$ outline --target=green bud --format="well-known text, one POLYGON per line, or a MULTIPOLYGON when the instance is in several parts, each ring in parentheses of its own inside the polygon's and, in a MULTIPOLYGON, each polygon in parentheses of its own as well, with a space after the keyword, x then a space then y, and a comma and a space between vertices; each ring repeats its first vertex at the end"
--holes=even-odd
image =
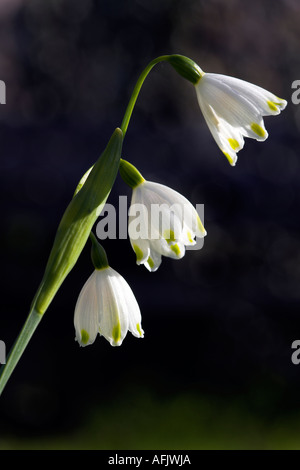
POLYGON ((123 159, 120 160, 120 164, 119 171, 121 176, 125 183, 133 189, 143 182, 145 181, 145 180, 138 170, 132 164, 127 161, 123 159))
POLYGON ((95 269, 99 270, 107 268, 109 266, 108 263, 107 256, 105 251, 101 244, 98 242, 94 234, 91 231, 90 236, 90 238, 92 242, 91 254, 91 258, 95 269))
POLYGON ((170 56, 165 60, 170 63, 177 72, 184 78, 188 80, 195 85, 197 84, 204 74, 200 67, 192 60, 187 57, 180 55, 175 54, 170 56))
POLYGON ((84 184, 71 201, 65 212, 59 225, 42 281, 32 305, 38 313, 43 314, 46 310, 56 293, 62 283, 75 264, 89 236, 94 223, 102 210, 113 185, 118 171, 121 153, 123 139, 123 135, 121 130, 117 128, 114 132, 106 148, 89 173, 84 184))

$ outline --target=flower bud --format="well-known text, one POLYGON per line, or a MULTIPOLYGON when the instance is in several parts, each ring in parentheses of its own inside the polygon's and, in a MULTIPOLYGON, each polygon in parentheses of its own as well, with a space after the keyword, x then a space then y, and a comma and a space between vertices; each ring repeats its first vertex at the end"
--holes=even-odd
POLYGON ((117 128, 114 132, 106 148, 90 172, 85 182, 82 187, 72 199, 63 216, 58 228, 54 242, 45 271, 43 279, 32 304, 36 311, 43 315, 63 281, 75 264, 90 234, 92 227, 102 210, 113 185, 118 171, 121 153, 123 137, 122 131, 117 128))
POLYGON ((184 78, 188 80, 194 85, 198 83, 204 74, 204 73, 201 69, 194 61, 187 57, 180 55, 175 54, 169 56, 167 60, 180 75, 184 78))
POLYGON ((136 187, 144 181, 145 181, 143 177, 139 171, 132 164, 127 161, 121 158, 120 162, 120 166, 119 171, 122 178, 125 183, 133 189, 136 187))

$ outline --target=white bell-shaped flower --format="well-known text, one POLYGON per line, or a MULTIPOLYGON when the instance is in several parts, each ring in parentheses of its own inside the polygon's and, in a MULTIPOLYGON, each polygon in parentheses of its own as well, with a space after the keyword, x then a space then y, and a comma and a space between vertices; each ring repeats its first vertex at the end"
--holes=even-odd
POLYGON ((248 137, 253 138, 259 141, 263 141, 269 136, 264 125, 263 116, 279 114, 287 105, 287 101, 279 98, 270 92, 260 87, 245 81, 225 75, 202 72, 202 76, 195 86, 199 104, 207 124, 218 146, 225 155, 232 166, 236 165, 237 157, 237 152, 243 148, 244 144, 244 137, 248 137))
POLYGON ((137 264, 144 264, 149 271, 153 271, 157 270, 161 262, 162 255, 176 259, 182 258, 185 253, 185 246, 196 244, 195 237, 203 238, 207 234, 196 210, 190 202, 183 196, 174 190, 164 185, 145 180, 133 188, 131 205, 129 211, 129 222, 128 229, 131 244, 136 254, 137 260, 137 264))
POLYGON ((128 162, 120 159, 120 173, 123 179, 133 189, 131 204, 129 211, 129 218, 128 231, 132 247, 136 254, 137 265, 144 264, 149 271, 156 271, 160 265, 162 255, 176 259, 182 258, 185 253, 185 246, 196 244, 195 237, 203 238, 206 233, 198 213, 191 203, 183 196, 174 190, 162 184, 146 181, 136 168, 128 162))
MULTIPOLYGON (((81 291, 75 307, 74 322, 76 335, 76 339, 81 346, 86 346, 94 342, 98 333, 106 338, 112 346, 120 346, 129 330, 135 336, 140 338, 145 336, 141 326, 141 315, 138 303, 130 287, 123 277, 112 268, 108 266, 106 256, 104 263, 102 258, 98 256, 99 251, 91 257, 96 268, 83 287, 81 291)), ((96 239, 93 240, 93 248, 99 249, 96 245, 96 239)))

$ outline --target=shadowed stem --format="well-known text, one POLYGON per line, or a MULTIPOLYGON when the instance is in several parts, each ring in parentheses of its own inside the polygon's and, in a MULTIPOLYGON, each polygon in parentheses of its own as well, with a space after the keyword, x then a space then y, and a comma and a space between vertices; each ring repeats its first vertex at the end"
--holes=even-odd
POLYGON ((158 57, 149 63, 147 67, 143 71, 138 79, 133 91, 124 116, 122 123, 120 127, 123 133, 123 139, 126 133, 133 110, 141 88, 143 84, 145 79, 154 66, 158 63, 164 61, 168 60, 170 56, 168 55, 164 55, 158 57))

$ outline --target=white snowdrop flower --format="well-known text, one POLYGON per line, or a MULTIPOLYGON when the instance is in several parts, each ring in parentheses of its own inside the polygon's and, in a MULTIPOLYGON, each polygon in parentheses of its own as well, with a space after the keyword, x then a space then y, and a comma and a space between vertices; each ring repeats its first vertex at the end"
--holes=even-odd
POLYGON ((142 338, 144 335, 141 325, 141 315, 138 303, 130 287, 123 277, 107 264, 107 259, 103 257, 103 253, 98 257, 100 248, 104 251, 100 245, 96 246, 97 241, 93 239, 93 249, 99 251, 92 258, 96 269, 89 278, 83 287, 81 291, 75 307, 74 322, 76 335, 76 339, 81 346, 86 346, 94 342, 98 333, 106 338, 112 346, 120 346, 129 330, 136 337, 142 338))
POLYGON ((243 148, 244 144, 244 137, 254 138, 259 141, 263 141, 267 139, 268 135, 264 125, 263 116, 279 114, 287 105, 287 101, 279 98, 270 92, 260 87, 245 81, 225 75, 203 72, 195 86, 199 104, 207 124, 218 146, 225 155, 232 166, 236 165, 237 157, 237 152, 243 148))
POLYGON ((160 265, 162 256, 180 259, 185 255, 185 246, 196 244, 195 237, 203 238, 206 232, 195 208, 186 198, 174 190, 164 185, 145 180, 133 165, 121 159, 120 172, 125 182, 131 186, 133 190, 131 204, 129 211, 129 219, 128 230, 131 244, 136 255, 137 264, 144 264, 149 271, 156 271, 160 265))

